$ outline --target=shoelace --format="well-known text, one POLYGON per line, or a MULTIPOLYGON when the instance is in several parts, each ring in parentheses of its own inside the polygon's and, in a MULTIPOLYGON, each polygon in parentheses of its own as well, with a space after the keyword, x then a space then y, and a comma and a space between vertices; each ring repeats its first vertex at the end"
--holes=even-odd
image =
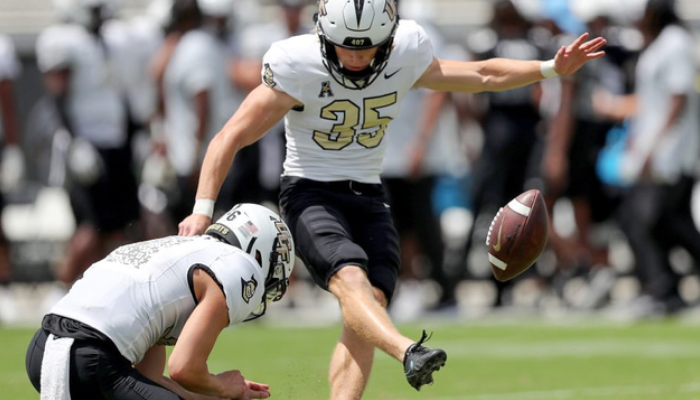
POLYGON ((422 332, 422 335, 419 341, 416 343, 415 348, 419 347, 424 343, 428 341, 432 336, 432 331, 429 336, 424 329, 422 332))

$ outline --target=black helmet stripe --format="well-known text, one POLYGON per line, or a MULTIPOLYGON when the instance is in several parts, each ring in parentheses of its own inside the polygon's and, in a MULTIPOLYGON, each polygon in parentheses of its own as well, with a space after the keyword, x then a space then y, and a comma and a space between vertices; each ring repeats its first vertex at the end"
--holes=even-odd
POLYGON ((361 18, 363 12, 364 4, 364 0, 355 0, 354 2, 357 21, 357 25, 359 28, 360 24, 361 18))
POLYGON ((250 254, 254 244, 256 241, 258 237, 257 236, 253 236, 255 237, 252 237, 250 242, 247 247, 246 252, 250 254))

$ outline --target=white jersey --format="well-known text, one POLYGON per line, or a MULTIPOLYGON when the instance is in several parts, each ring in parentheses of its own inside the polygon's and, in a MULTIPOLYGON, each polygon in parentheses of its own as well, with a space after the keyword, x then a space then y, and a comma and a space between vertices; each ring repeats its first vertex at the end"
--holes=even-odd
MULTIPOLYGON (((411 90, 403 100, 401 110, 398 116, 388 127, 386 139, 387 143, 383 166, 383 176, 404 178, 409 176, 411 163, 410 151, 416 145, 421 129, 421 124, 427 116, 424 109, 426 96, 430 93, 430 89, 421 88, 411 90)), ((468 167, 467 161, 459 139, 460 126, 456 110, 450 99, 440 109, 434 129, 421 166, 421 173, 425 175, 463 174, 468 167)), ((430 23, 422 25, 431 38, 435 54, 442 59, 465 61, 468 57, 465 51, 458 45, 449 45, 434 27, 430 23)))
POLYGON ((139 123, 146 123, 153 114, 156 107, 156 83, 154 78, 149 72, 149 64, 153 54, 157 51, 163 40, 163 29, 153 20, 140 15, 129 19, 111 19, 105 22, 102 28, 103 35, 110 48, 110 58, 113 63, 115 75, 120 90, 128 100, 129 111, 132 118, 139 123))
POLYGON ((196 304, 191 274, 195 268, 201 268, 210 274, 222 288, 226 298, 231 325, 245 320, 261 303, 264 292, 264 280, 261 268, 254 258, 239 249, 205 235, 193 237, 172 236, 123 246, 115 250, 103 260, 90 267, 81 279, 76 282, 68 294, 51 309, 50 313, 70 318, 84 323, 96 329, 111 339, 122 355, 135 364, 142 360, 147 350, 157 344, 174 345, 196 304))
POLYGON ((127 139, 127 115, 126 106, 117 89, 107 52, 108 44, 101 43, 96 36, 91 34, 81 25, 68 24, 51 26, 42 31, 37 40, 36 51, 39 69, 43 72, 48 72, 53 70, 70 69, 71 73, 69 88, 68 112, 72 123, 73 134, 77 137, 83 137, 100 148, 115 148, 123 146, 127 139))
MULTIPOLYGON (((700 128, 700 118, 697 111, 700 106, 700 100, 694 89, 697 66, 693 57, 693 38, 691 34, 677 25, 670 25, 662 30, 660 34, 640 56, 636 69, 638 111, 632 120, 631 131, 633 138, 634 150, 643 155, 652 154, 650 167, 652 175, 658 182, 675 183, 682 174, 692 174, 697 162, 700 146, 698 135, 700 128), (675 95, 683 95, 687 99, 684 107, 671 128, 664 132, 671 106, 671 98, 675 95)), ((637 170, 641 170, 640 163, 637 170)))
POLYGON ((433 60, 432 44, 423 29, 413 21, 401 20, 395 36, 393 49, 386 67, 376 81, 362 90, 347 89, 335 81, 324 65, 317 35, 303 35, 276 42, 263 58, 263 80, 266 85, 286 93, 303 103, 303 109, 290 111, 285 118, 287 149, 283 176, 297 176, 319 181, 353 180, 366 183, 379 183, 385 146, 384 136, 387 125, 399 112, 401 100, 425 71, 433 60))
POLYGON ((198 167, 210 140, 225 124, 242 101, 242 95, 235 88, 228 74, 228 67, 231 55, 227 45, 212 34, 201 29, 189 31, 180 39, 166 68, 163 85, 165 106, 165 128, 167 152, 170 161, 178 176, 187 176, 198 167), (210 108, 201 154, 195 154, 198 119, 192 104, 195 95, 204 91, 208 91, 210 108))

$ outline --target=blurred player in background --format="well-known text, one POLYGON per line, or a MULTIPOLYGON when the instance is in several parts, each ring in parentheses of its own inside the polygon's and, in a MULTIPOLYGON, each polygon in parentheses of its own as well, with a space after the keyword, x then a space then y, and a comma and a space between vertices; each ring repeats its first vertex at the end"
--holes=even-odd
MULTIPOLYGON (((24 158, 20 143, 20 131, 16 109, 16 102, 14 82, 20 72, 20 64, 11 38, 0 34, 0 130, 3 148, 0 166, 0 213, 5 205, 3 193, 16 189, 24 173, 24 158)), ((9 291, 9 285, 12 279, 12 269, 7 239, 0 226, 0 322, 11 321, 16 317, 17 311, 12 297, 9 291)))
MULTIPOLYGON (((428 304, 429 309, 439 310, 448 309, 456 305, 455 291, 460 277, 447 276, 455 268, 446 268, 444 254, 445 250, 438 212, 433 200, 438 179, 451 174, 466 167, 465 156, 459 139, 460 129, 453 93, 418 89, 409 92, 403 100, 400 113, 387 128, 385 138, 387 142, 382 168, 382 179, 391 208, 394 223, 400 238, 401 260, 401 282, 392 305, 391 313, 395 318, 405 320, 417 317, 425 306, 422 281, 428 278, 437 284, 439 292, 436 304, 428 304)), ((438 57, 454 60, 464 60, 468 58, 465 50, 458 45, 447 42, 439 30, 430 21, 430 12, 424 4, 402 1, 399 5, 399 12, 402 18, 413 19, 420 23, 430 38, 435 53, 438 57)))
POLYGON ((176 175, 178 192, 177 199, 170 205, 171 215, 174 222, 181 220, 191 210, 204 151, 219 127, 238 106, 243 96, 237 90, 229 74, 230 64, 234 62, 229 45, 229 26, 235 3, 231 0, 180 0, 176 3, 179 24, 181 28, 179 39, 175 45, 163 71, 162 87, 164 114, 163 137, 167 158, 176 175))
MULTIPOLYGON (((589 282, 589 292, 579 305, 585 308, 594 308, 601 305, 615 282, 615 276, 609 262, 607 244, 595 237, 595 228, 605 222, 611 221, 619 201, 618 192, 602 183, 596 172, 596 163, 614 121, 598 114, 594 111, 592 99, 594 91, 600 88, 619 95, 628 92, 630 81, 626 72, 634 60, 632 52, 620 45, 619 36, 614 34, 613 23, 608 14, 609 3, 602 1, 592 0, 579 7, 577 14, 592 34, 605 36, 608 41, 606 52, 607 56, 587 64, 574 76, 559 80, 558 85, 545 86, 545 91, 550 91, 551 101, 545 106, 547 118, 547 131, 541 166, 547 202, 551 216, 556 202, 565 199, 570 200, 576 229, 571 236, 560 236, 555 228, 550 227, 550 242, 557 258, 557 270, 554 279, 556 289, 562 294, 564 282, 575 275, 582 274, 589 282)), ((572 11, 561 11, 558 17, 552 16, 552 28, 549 52, 553 52, 573 34, 565 32, 564 13, 570 15, 572 11)))
POLYGON ((206 363, 219 335, 226 327, 261 317, 269 303, 280 300, 285 292, 294 263, 295 251, 289 230, 278 215, 259 205, 243 204, 234 207, 200 236, 186 238, 173 236, 122 246, 92 266, 64 298, 59 301, 44 318, 27 351, 26 366, 31 383, 46 399, 92 400, 104 398, 117 399, 205 399, 219 398, 244 400, 270 397, 269 386, 246 380, 238 369, 216 374, 211 373, 206 363), (169 377, 163 376, 166 364, 166 346, 174 346, 168 360, 169 377))
POLYGON ((113 0, 54 0, 60 22, 43 30, 37 39, 36 50, 38 65, 43 75, 46 92, 52 100, 60 120, 61 129, 56 133, 69 143, 65 163, 67 181, 54 183, 67 185, 77 226, 69 245, 65 260, 59 267, 57 278, 67 289, 94 262, 128 239, 127 228, 139 219, 139 209, 128 127, 128 103, 116 76, 120 71, 113 58, 113 45, 102 29, 103 23, 117 12, 113 0))
MULTIPOLYGON (((540 114, 537 102, 538 84, 504 92, 496 91, 476 95, 476 100, 483 102, 485 111, 481 117, 484 134, 484 143, 481 153, 474 166, 474 182, 471 189, 475 222, 467 246, 467 256, 472 255, 476 252, 485 254, 485 245, 488 228, 493 217, 501 206, 525 190, 528 168, 537 138, 537 127, 540 121, 540 114)), ((485 60, 495 57, 525 60, 543 58, 544 53, 541 48, 534 44, 530 36, 532 24, 520 12, 511 0, 499 0, 493 4, 493 16, 488 29, 472 36, 470 40, 471 48, 478 60, 485 60)), ((513 282, 502 282, 494 280, 498 292, 495 305, 500 307, 504 302, 504 295, 513 282)), ((468 262, 474 262, 474 257, 470 256, 468 262)))
POLYGON ((323 0, 318 3, 317 34, 301 35, 275 43, 263 58, 263 83, 251 92, 238 110, 211 142, 204 160, 193 213, 180 223, 180 235, 200 234, 210 223, 218 193, 237 151, 256 141, 281 119, 286 117, 287 152, 284 165, 280 203, 283 217, 290 227, 300 255, 317 284, 338 298, 343 319, 343 332, 332 357, 329 373, 332 399, 360 399, 372 369, 375 347, 403 363, 406 380, 416 389, 433 382, 432 374, 446 363, 446 352, 425 347, 426 332, 417 343, 402 335, 392 323, 386 309, 393 295, 400 266, 398 238, 380 180, 385 128, 398 113, 400 103, 409 90, 422 87, 443 91, 475 92, 488 90, 499 91, 527 85, 551 76, 572 74, 589 60, 603 56, 604 38, 586 41, 587 35, 582 36, 547 62, 493 59, 475 63, 443 60, 434 57, 430 39, 419 25, 409 20, 399 20, 394 0, 370 1, 323 0))
POLYGON ((113 75, 122 98, 127 102, 128 122, 127 128, 133 154, 133 166, 136 171, 140 171, 138 195, 140 206, 140 237, 150 238, 163 236, 172 232, 172 227, 169 232, 165 230, 161 218, 153 218, 154 211, 164 208, 163 196, 157 196, 154 188, 162 189, 167 183, 162 175, 171 170, 155 170, 151 167, 155 159, 147 157, 152 153, 153 129, 156 125, 151 123, 157 107, 157 89, 155 76, 150 72, 149 67, 153 55, 162 45, 165 36, 164 27, 168 22, 171 0, 152 0, 144 12, 124 18, 109 18, 101 29, 105 42, 110 44, 109 49, 113 75), (155 176, 159 171, 162 176, 155 176))
POLYGON ((697 64, 693 56, 694 39, 677 15, 674 0, 648 0, 640 25, 645 41, 645 47, 637 63, 635 81, 636 85, 634 94, 622 97, 603 92, 597 93, 595 107, 604 116, 620 119, 631 118, 630 133, 620 173, 631 187, 626 192, 620 206, 620 226, 627 237, 635 258, 635 271, 642 285, 642 295, 629 311, 634 316, 640 317, 674 313, 687 306, 679 293, 679 277, 670 264, 670 251, 677 246, 682 246, 692 255, 696 263, 700 262, 700 236, 691 213, 691 200, 700 149, 700 100, 694 86, 697 73, 697 64))
POLYGON ((202 15, 196 0, 154 0, 149 9, 160 19, 163 33, 163 38, 158 47, 151 55, 147 69, 148 74, 154 85, 155 99, 153 114, 149 117, 151 148, 143 166, 139 190, 139 199, 143 207, 143 217, 146 224, 145 231, 145 238, 153 238, 174 233, 177 213, 181 203, 190 201, 181 197, 183 180, 179 179, 173 164, 168 156, 167 145, 168 137, 165 130, 166 116, 166 106, 165 73, 181 38, 189 31, 200 28, 202 23, 202 15))

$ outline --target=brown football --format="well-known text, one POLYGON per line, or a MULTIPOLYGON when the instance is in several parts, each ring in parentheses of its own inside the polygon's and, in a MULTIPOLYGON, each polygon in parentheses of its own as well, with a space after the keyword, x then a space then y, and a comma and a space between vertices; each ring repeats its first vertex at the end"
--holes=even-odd
POLYGON ((512 200, 505 206, 501 208, 493 219, 489 228, 486 243, 488 250, 488 256, 492 271, 496 279, 500 281, 506 281, 514 278, 530 268, 541 255, 547 243, 549 219, 544 200, 538 189, 531 189, 521 194, 512 200))

